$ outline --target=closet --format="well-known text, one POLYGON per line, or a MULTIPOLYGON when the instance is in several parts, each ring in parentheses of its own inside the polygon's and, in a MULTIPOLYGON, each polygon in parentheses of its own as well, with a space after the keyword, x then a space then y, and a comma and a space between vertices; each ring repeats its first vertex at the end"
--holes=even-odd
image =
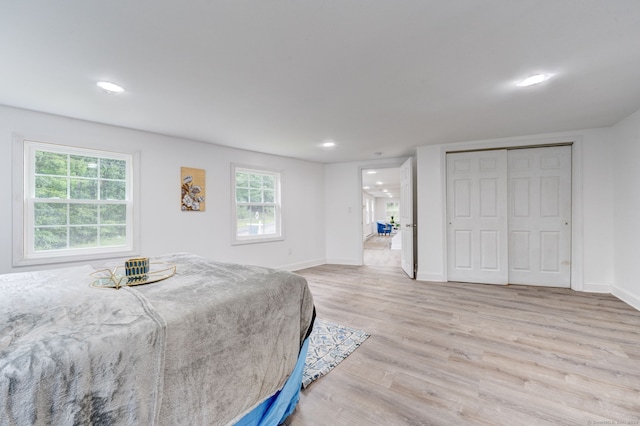
POLYGON ((571 253, 571 145, 461 152, 447 154, 447 245, 448 281, 495 284, 519 284, 560 287, 570 287, 571 253))

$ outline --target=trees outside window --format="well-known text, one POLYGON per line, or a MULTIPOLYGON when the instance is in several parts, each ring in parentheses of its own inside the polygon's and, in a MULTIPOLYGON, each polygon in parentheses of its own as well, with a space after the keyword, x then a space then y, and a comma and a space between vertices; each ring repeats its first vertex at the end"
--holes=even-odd
POLYGON ((234 243, 241 243, 272 240, 282 239, 280 193, 280 172, 233 166, 233 211, 234 243))
POLYGON ((386 202, 386 206, 385 212, 386 220, 389 224, 390 223, 392 222, 391 218, 393 217, 393 222, 399 222, 399 203, 397 202, 386 202))
POLYGON ((23 251, 24 259, 41 259, 82 254, 98 254, 132 250, 133 241, 132 188, 132 158, 131 154, 108 153, 102 151, 25 141, 24 146, 25 161, 24 174, 25 191, 23 251))

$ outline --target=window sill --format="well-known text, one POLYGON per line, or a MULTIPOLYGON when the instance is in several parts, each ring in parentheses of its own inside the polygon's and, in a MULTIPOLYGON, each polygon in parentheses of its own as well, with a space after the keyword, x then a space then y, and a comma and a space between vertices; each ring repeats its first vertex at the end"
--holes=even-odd
POLYGON ((45 256, 43 255, 26 258, 21 256, 15 256, 12 263, 14 267, 20 267, 46 265, 72 263, 92 261, 123 257, 133 257, 139 254, 136 250, 113 250, 109 251, 86 253, 69 254, 69 253, 45 256))
POLYGON ((272 242, 283 241, 285 240, 284 236, 280 236, 276 237, 266 237, 262 238, 258 237, 253 237, 255 238, 248 237, 245 239, 237 239, 237 238, 232 241, 232 245, 242 245, 262 243, 272 242))

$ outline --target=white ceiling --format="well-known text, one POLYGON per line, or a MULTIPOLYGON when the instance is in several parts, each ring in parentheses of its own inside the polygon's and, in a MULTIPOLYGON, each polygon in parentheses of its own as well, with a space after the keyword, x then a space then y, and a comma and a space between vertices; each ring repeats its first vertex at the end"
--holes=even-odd
POLYGON ((400 198, 400 188, 401 172, 400 168, 372 168, 370 169, 363 170, 362 175, 363 191, 375 197, 400 198))
POLYGON ((177 136, 190 139, 321 162, 336 162, 412 155, 420 145, 610 126, 640 108, 640 0, 350 0, 295 1, 135 0, 35 0, 21 1, 1 0, 0 9, 0 104, 177 136), (513 87, 516 81, 538 72, 555 73, 555 79, 527 89, 513 87), (124 95, 107 95, 94 85, 101 79, 117 82, 128 90, 124 95), (330 138, 338 144, 334 149, 321 149, 320 144, 330 138))

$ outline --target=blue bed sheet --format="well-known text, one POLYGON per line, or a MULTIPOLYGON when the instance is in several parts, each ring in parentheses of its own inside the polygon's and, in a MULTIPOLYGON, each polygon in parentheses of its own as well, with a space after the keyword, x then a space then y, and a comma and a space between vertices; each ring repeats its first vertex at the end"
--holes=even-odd
POLYGON ((305 362, 309 344, 309 336, 304 341, 295 367, 292 373, 281 390, 266 400, 246 415, 235 424, 237 426, 276 426, 282 423, 294 410, 299 400, 305 362))

